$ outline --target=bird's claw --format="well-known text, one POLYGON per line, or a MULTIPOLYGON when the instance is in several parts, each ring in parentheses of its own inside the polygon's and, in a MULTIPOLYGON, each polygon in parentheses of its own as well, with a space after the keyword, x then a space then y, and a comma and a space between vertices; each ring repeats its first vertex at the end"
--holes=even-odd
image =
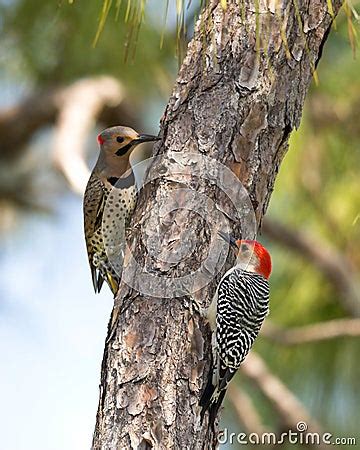
POLYGON ((204 316, 204 309, 199 303, 193 295, 193 294, 190 290, 185 287, 184 288, 185 292, 186 290, 186 296, 184 300, 184 305, 187 310, 188 308, 191 315, 192 316, 194 315, 194 311, 200 315, 200 316, 204 316), (190 300, 189 302, 186 298, 187 296, 190 300))

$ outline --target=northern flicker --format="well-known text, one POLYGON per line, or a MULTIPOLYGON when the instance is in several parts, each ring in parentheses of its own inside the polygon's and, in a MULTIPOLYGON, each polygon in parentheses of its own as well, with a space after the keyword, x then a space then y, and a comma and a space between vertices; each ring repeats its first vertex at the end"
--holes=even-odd
POLYGON ((92 275, 92 280, 95 292, 100 292, 104 279, 107 283, 115 297, 121 276, 123 252, 125 237, 125 229, 128 225, 136 203, 137 193, 134 174, 131 167, 129 159, 133 149, 140 143, 159 140, 158 137, 145 134, 139 134, 131 128, 120 126, 116 126, 104 130, 99 134, 97 139, 100 147, 99 157, 89 179, 85 192, 83 205, 84 211, 84 227, 87 252, 92 275))

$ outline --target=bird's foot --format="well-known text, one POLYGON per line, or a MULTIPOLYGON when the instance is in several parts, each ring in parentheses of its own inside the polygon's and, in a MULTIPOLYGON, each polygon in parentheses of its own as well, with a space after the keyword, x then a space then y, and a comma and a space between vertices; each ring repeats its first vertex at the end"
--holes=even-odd
POLYGON ((186 292, 183 302, 186 309, 188 309, 191 315, 193 316, 194 312, 198 314, 203 317, 206 316, 206 309, 202 307, 193 294, 187 287, 183 287, 186 292))

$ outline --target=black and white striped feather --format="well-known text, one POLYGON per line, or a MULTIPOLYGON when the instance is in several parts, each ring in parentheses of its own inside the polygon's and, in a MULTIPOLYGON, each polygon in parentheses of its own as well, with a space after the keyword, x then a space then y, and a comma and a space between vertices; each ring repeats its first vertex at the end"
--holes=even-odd
POLYGON ((214 430, 214 423, 219 409, 222 403, 228 384, 247 355, 251 348, 269 311, 269 282, 262 275, 252 272, 245 271, 238 267, 234 267, 227 272, 220 282, 213 300, 212 310, 217 313, 213 329, 213 365, 209 375, 208 382, 200 401, 200 406, 202 406, 201 417, 203 419, 205 412, 209 410, 209 426, 214 430))

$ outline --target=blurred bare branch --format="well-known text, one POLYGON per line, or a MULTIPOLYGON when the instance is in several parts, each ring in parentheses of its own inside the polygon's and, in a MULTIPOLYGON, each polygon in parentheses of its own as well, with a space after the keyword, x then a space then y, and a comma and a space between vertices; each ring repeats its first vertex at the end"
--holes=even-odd
POLYGON ((301 255, 311 261, 328 279, 334 286, 339 294, 339 299, 348 313, 355 317, 360 317, 360 282, 356 273, 348 259, 329 246, 318 238, 314 238, 299 231, 295 231, 273 219, 266 218, 263 225, 263 232, 272 239, 283 245, 296 251, 301 255))
POLYGON ((66 87, 58 87, 46 91, 33 93, 16 105, 0 111, 0 158, 3 174, 1 178, 0 193, 0 198, 6 198, 7 205, 24 209, 42 209, 47 207, 39 203, 38 194, 33 186, 40 174, 31 169, 38 168, 39 164, 34 162, 36 158, 30 158, 31 164, 23 157, 30 155, 27 151, 31 139, 35 133, 50 125, 55 124, 54 151, 48 153, 48 163, 43 165, 41 160, 42 171, 51 170, 54 165, 65 177, 69 184, 71 189, 78 193, 82 193, 86 183, 89 172, 85 157, 85 146, 87 137, 96 123, 102 123, 104 127, 121 123, 136 126, 131 106, 126 100, 122 85, 116 78, 106 76, 81 79, 66 87), (24 174, 26 174, 27 187, 25 190, 25 181, 24 174))
POLYGON ((288 329, 280 327, 268 321, 262 326, 261 335, 281 345, 290 345, 303 344, 311 342, 332 339, 342 337, 360 337, 360 319, 338 319, 321 323, 288 329))
POLYGON ((76 82, 67 88, 62 90, 58 95, 59 113, 55 132, 53 157, 56 165, 64 175, 73 191, 80 194, 84 192, 90 173, 85 160, 85 146, 87 137, 94 126, 97 118, 104 106, 114 107, 122 102, 124 95, 123 89, 120 83, 112 77, 104 76, 103 77, 83 79, 76 82))
POLYGON ((257 410, 251 398, 244 390, 239 388, 235 383, 230 383, 227 397, 228 401, 232 404, 233 408, 236 413, 238 421, 243 425, 244 429, 248 434, 255 433, 260 436, 264 433, 271 431, 265 427, 262 422, 262 419, 257 410))
MULTIPOLYGON (((261 357, 252 351, 247 357, 241 368, 242 373, 252 381, 253 381, 263 394, 270 402, 282 421, 284 430, 288 428, 296 430, 298 422, 305 422, 307 426, 307 432, 322 434, 320 425, 312 418, 310 414, 292 392, 284 384, 280 379, 271 372, 261 357)), ((325 448, 321 444, 315 448, 325 448)))
MULTIPOLYGON (((0 147, 1 149, 0 158, 4 160, 10 160, 15 159, 24 152, 23 150, 35 132, 47 125, 53 124, 57 121, 57 117, 69 95, 73 86, 67 87, 57 87, 53 89, 42 92, 35 92, 16 105, 0 111, 0 147)), ((116 103, 115 99, 112 101, 104 102, 101 109, 99 110, 97 120, 105 125, 123 123, 133 123, 134 119, 131 106, 125 101, 116 103)), ((120 82, 114 78, 106 77, 95 77, 81 80, 75 83, 75 87, 79 83, 84 83, 97 85, 104 82, 100 80, 112 80, 113 85, 117 84, 121 90, 120 82)))

